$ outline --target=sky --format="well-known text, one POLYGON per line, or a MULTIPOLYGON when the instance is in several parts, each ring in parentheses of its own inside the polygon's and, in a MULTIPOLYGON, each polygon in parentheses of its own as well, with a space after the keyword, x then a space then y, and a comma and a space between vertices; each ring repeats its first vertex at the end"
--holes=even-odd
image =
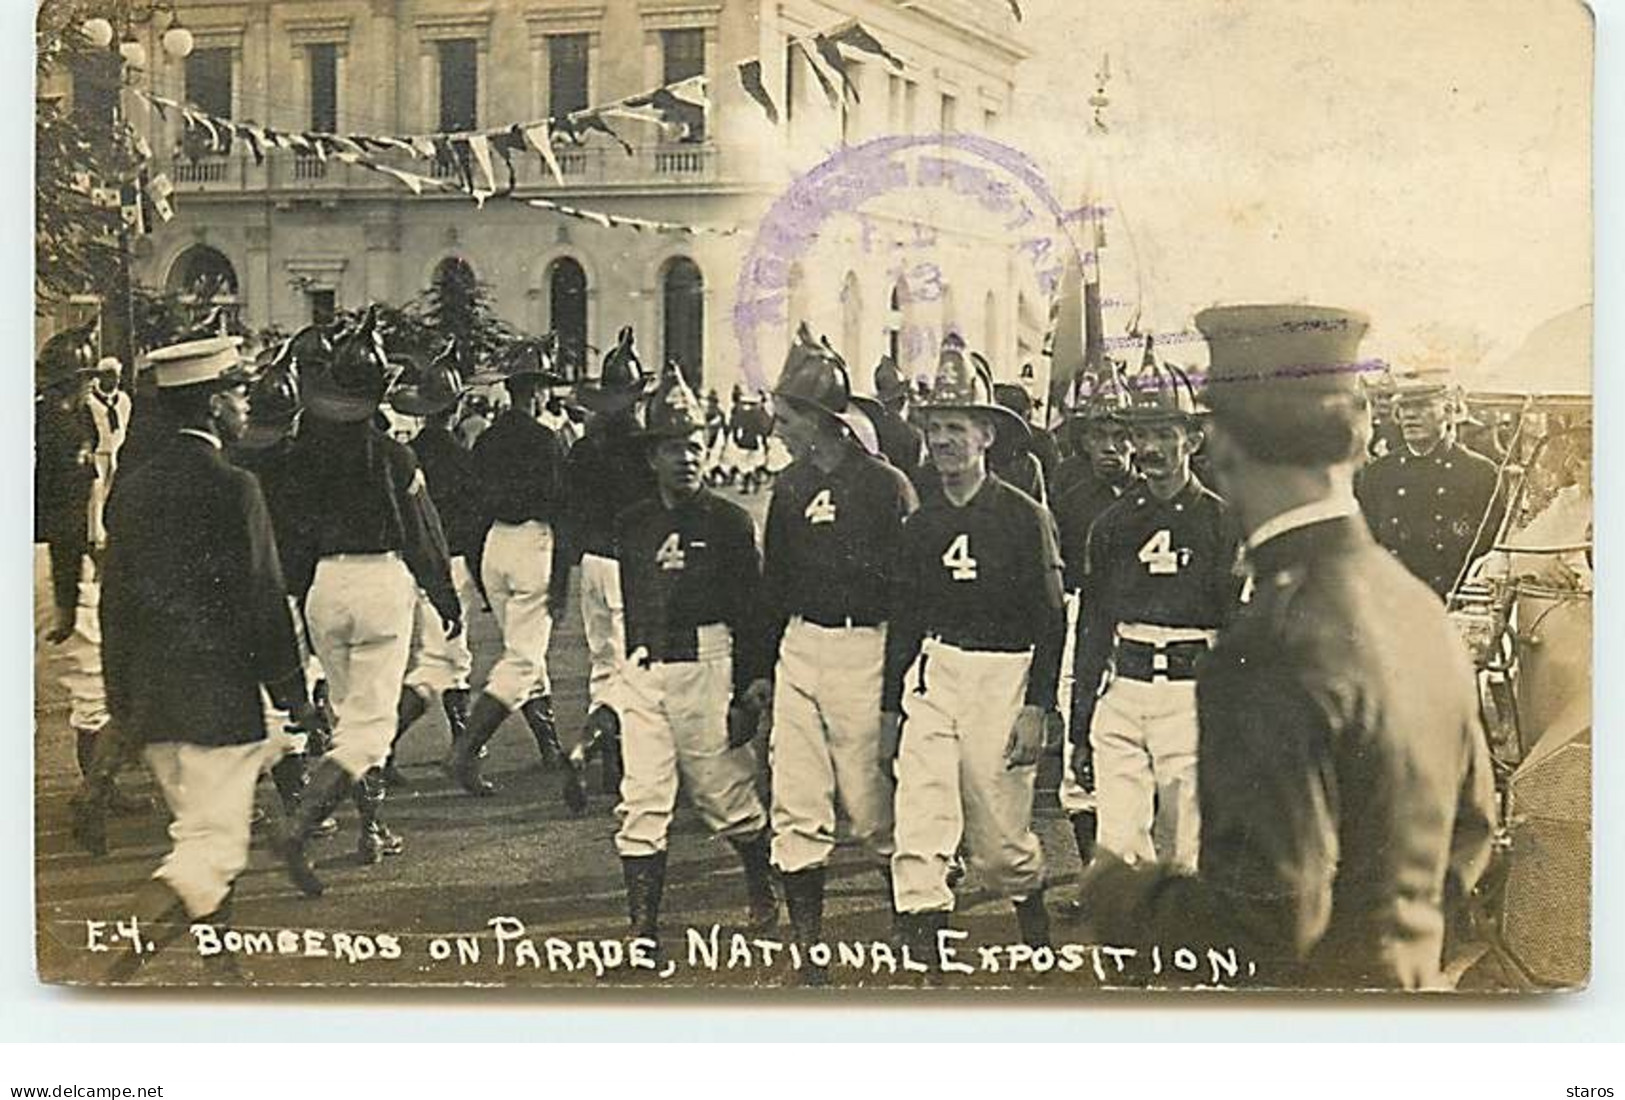
POLYGON ((1106 184, 1101 202, 1113 208, 1102 265, 1104 295, 1141 301, 1146 325, 1158 331, 1188 330, 1194 311, 1217 302, 1300 301, 1364 310, 1373 322, 1363 350, 1401 366, 1448 367, 1465 373, 1509 355, 1536 325, 1591 301, 1590 114, 1592 40, 1589 13, 1573 0, 1026 0, 1022 37, 1034 54, 1019 73, 1015 142, 1037 156, 1062 194, 1080 194, 1088 175, 1106 184), (1094 74, 1104 54, 1110 57, 1108 136, 1093 140, 1085 133, 1094 74))

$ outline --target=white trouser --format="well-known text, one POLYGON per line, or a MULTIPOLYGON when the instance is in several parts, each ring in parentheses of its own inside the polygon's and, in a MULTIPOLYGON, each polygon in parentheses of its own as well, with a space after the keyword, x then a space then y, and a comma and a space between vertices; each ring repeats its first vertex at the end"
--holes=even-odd
POLYGON ((356 778, 385 762, 396 730, 398 701, 409 657, 416 588, 409 571, 396 554, 336 555, 319 561, 305 607, 312 642, 326 675, 336 720, 331 756, 356 778))
POLYGON ((479 606, 479 597, 465 557, 458 556, 451 559, 450 572, 462 611, 464 631, 453 639, 447 639, 440 615, 425 593, 418 591, 414 614, 414 626, 410 661, 404 684, 424 696, 452 689, 468 689, 472 670, 472 654, 468 644, 467 620, 471 608, 479 606))
POLYGON ((1119 676, 1112 680, 1096 706, 1090 735, 1094 758, 1099 816, 1098 845, 1125 859, 1147 860, 1158 859, 1187 871, 1196 869, 1200 840, 1197 789, 1198 724, 1194 681, 1146 682, 1119 676))
POLYGON ((928 638, 906 676, 903 703, 904 726, 897 768, 896 851, 892 860, 896 911, 906 913, 952 910, 955 898, 947 883, 950 862, 964 839, 970 862, 990 890, 1011 898, 1021 898, 1043 887, 1044 867, 1041 849, 1031 826, 1035 766, 1009 768, 1005 760, 1006 747, 1024 698, 1031 661, 1031 651, 1014 653, 972 652, 928 638))
POLYGON ((600 706, 607 706, 619 713, 621 706, 618 697, 625 651, 624 610, 618 561, 591 553, 582 557, 580 601, 590 662, 588 690, 590 711, 600 706))
POLYGON ((743 838, 759 833, 768 822, 755 786, 756 758, 749 745, 730 749, 727 739, 727 713, 732 687, 731 639, 724 625, 700 627, 697 661, 643 664, 643 650, 629 655, 624 674, 624 707, 621 713, 623 769, 615 846, 621 856, 648 856, 664 850, 681 780, 689 798, 709 829, 720 838, 743 838))
POLYGON ((112 482, 117 466, 117 452, 95 452, 92 458, 97 477, 90 487, 88 514, 88 530, 91 546, 105 546, 107 539, 105 524, 105 511, 112 482))
POLYGON ((70 725, 77 731, 98 732, 109 722, 103 677, 99 612, 100 598, 100 580, 89 554, 82 557, 74 631, 61 646, 69 664, 61 679, 70 697, 70 725))
MULTIPOLYGON (((69 724, 75 731, 98 732, 109 721, 101 663, 99 609, 99 580, 88 554, 81 558, 74 631, 56 648, 66 657, 61 682, 69 697, 69 724)), ((34 546, 35 631, 37 640, 43 647, 45 636, 55 627, 55 610, 49 547, 40 542, 34 546)))
POLYGON ((257 780, 268 753, 268 742, 259 741, 241 745, 209 746, 180 742, 150 742, 143 749, 146 761, 161 790, 172 817, 169 829, 172 847, 153 877, 164 882, 181 899, 190 917, 197 918, 216 912, 248 860, 253 802, 257 780))
POLYGON ((545 661, 553 626, 547 603, 551 573, 554 538, 551 526, 538 520, 519 524, 493 523, 485 541, 481 566, 483 583, 503 640, 503 652, 488 676, 484 691, 512 710, 534 697, 551 693, 545 661))
POLYGON ((852 839, 864 845, 876 859, 888 862, 892 851, 892 784, 878 762, 881 683, 886 633, 885 626, 828 628, 793 618, 784 635, 775 674, 771 751, 773 863, 787 874, 824 864, 836 846, 836 798, 847 815, 852 839))

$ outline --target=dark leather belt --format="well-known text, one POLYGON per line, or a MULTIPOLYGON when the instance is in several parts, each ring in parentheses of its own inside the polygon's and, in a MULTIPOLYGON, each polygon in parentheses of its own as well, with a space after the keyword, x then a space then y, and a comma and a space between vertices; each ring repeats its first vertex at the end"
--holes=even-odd
POLYGON ((811 624, 828 629, 859 628, 870 628, 882 625, 886 621, 871 615, 840 616, 825 614, 802 612, 796 616, 811 624))
POLYGON ((1125 678, 1144 682, 1189 681, 1194 679, 1198 661, 1208 650, 1207 644, 1199 641, 1173 642, 1161 646, 1119 638, 1117 642, 1114 657, 1116 674, 1125 678))
POLYGON ((939 642, 958 649, 974 652, 1021 653, 1034 649, 1031 642, 1021 643, 1001 642, 975 638, 962 638, 935 632, 925 635, 939 642))

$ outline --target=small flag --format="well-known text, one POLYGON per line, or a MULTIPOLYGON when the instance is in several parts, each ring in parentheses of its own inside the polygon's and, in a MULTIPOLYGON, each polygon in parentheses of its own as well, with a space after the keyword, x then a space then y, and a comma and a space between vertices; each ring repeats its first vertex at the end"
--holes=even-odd
POLYGON ((853 21, 847 25, 820 37, 837 44, 881 57, 897 70, 903 69, 903 62, 858 22, 853 21))
POLYGON ((759 59, 752 59, 739 64, 737 68, 741 86, 762 108, 771 124, 777 125, 779 121, 778 111, 762 80, 762 67, 759 59))
POLYGON ((814 45, 819 54, 831 68, 839 75, 843 88, 843 93, 849 92, 855 102, 861 102, 857 87, 853 82, 849 73, 847 60, 841 52, 838 44, 821 34, 814 37, 814 45))

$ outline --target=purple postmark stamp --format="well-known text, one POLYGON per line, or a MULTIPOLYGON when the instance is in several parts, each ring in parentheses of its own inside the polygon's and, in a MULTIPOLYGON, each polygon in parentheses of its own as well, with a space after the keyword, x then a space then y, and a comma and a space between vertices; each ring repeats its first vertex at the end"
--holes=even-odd
MULTIPOLYGON (((752 387, 766 388, 760 343, 765 334, 783 338, 794 319, 789 316, 792 272, 835 220, 848 219, 860 251, 871 264, 879 253, 886 266, 886 278, 909 303, 938 302, 947 291, 947 276, 934 253, 944 233, 937 224, 903 217, 901 237, 877 231, 877 219, 869 205, 884 196, 911 189, 954 198, 995 235, 995 247, 1011 252, 1030 270, 1046 309, 1058 290, 1069 257, 1082 266, 1088 255, 1079 251, 1068 227, 1101 210, 1063 208, 1030 158, 1020 151, 981 135, 945 134, 883 136, 834 154, 798 178, 770 207, 742 264, 732 315, 742 371, 752 387)), ((930 355, 951 326, 911 323, 898 328, 899 365, 930 355)), ((895 213, 888 216, 894 231, 899 220, 895 213)))

